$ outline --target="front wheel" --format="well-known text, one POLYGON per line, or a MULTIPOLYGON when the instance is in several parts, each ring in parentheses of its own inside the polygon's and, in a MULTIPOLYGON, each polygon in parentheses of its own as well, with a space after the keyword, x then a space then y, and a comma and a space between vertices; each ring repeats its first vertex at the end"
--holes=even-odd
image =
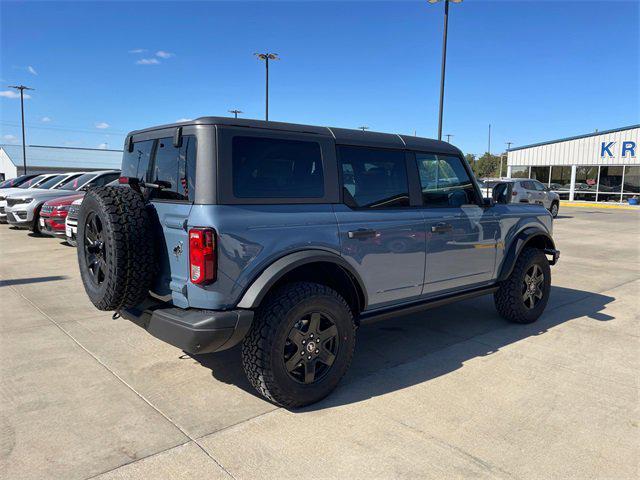
POLYGON ((525 248, 520 255, 509 278, 500 284, 498 291, 494 293, 494 300, 496 308, 502 317, 512 322, 524 324, 536 321, 543 312, 549 299, 551 284, 551 273, 548 259, 541 250, 533 248, 525 248))
POLYGON ((558 214, 559 210, 559 206, 557 202, 553 202, 550 209, 550 212, 553 218, 556 218, 558 214))
POLYGON ((305 406, 321 400, 335 388, 349 367, 353 355, 355 343, 355 326, 349 306, 339 294, 327 286, 313 283, 300 282, 286 285, 277 290, 257 312, 251 329, 242 345, 242 364, 249 381, 262 395, 277 404, 289 408, 305 406))

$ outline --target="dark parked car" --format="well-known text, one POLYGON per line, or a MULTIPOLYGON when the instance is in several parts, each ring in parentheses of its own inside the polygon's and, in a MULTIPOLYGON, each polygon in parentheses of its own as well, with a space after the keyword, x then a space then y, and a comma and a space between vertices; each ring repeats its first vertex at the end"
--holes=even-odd
POLYGON ((291 408, 316 402, 331 392, 346 372, 354 352, 357 327, 370 320, 395 317, 479 295, 493 294, 498 313, 514 323, 530 323, 542 315, 550 295, 551 267, 560 257, 552 239, 552 217, 543 205, 510 203, 505 182, 495 185, 492 198, 483 199, 462 152, 449 143, 410 136, 252 120, 206 117, 189 122, 134 131, 126 137, 121 179, 132 188, 104 187, 86 193, 78 217, 78 260, 85 290, 97 309, 114 311, 148 330, 152 335, 192 354, 215 352, 242 344, 242 362, 249 381, 264 397, 291 408))

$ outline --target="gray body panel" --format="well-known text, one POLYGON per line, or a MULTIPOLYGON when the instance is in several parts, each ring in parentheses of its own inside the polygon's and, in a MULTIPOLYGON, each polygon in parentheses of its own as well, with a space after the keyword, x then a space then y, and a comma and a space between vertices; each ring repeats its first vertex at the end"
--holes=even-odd
POLYGON ((432 208, 422 205, 415 181, 410 180, 411 207, 383 209, 355 209, 343 204, 338 165, 335 150, 336 145, 368 146, 406 151, 409 163, 413 151, 454 155, 464 162, 461 151, 446 142, 400 135, 252 120, 205 117, 194 121, 131 132, 126 143, 171 136, 180 128, 183 134, 197 136, 196 190, 194 202, 153 201, 163 245, 159 257, 160 271, 152 293, 173 303, 176 307, 212 310, 232 310, 238 308, 255 308, 267 289, 293 265, 314 261, 335 263, 350 273, 364 291, 364 313, 387 309, 495 284, 514 240, 528 228, 547 236, 551 237, 551 216, 542 206, 513 204, 482 206, 480 192, 473 180, 479 203, 455 208, 432 208), (230 140, 234 135, 248 135, 317 141, 321 147, 325 182, 324 197, 309 199, 236 199, 230 189, 230 140), (188 229, 195 227, 215 228, 217 241, 217 279, 210 285, 198 286, 189 282, 188 229))

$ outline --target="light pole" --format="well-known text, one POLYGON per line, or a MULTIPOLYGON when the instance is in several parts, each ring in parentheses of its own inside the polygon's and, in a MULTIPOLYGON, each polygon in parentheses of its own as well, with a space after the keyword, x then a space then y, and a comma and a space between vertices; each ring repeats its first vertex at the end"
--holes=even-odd
POLYGON ((450 138, 455 135, 449 134, 444 135, 447 137, 447 143, 450 143, 450 138))
POLYGON ((237 109, 233 109, 235 110, 228 110, 229 113, 233 113, 236 119, 237 117, 238 119, 238 114, 243 113, 243 112, 237 109))
POLYGON ((17 86, 9 86, 9 87, 20 91, 21 110, 22 140, 23 160, 23 164, 24 174, 27 174, 26 145, 25 140, 25 131, 24 108, 24 90, 34 90, 33 88, 27 87, 23 85, 19 85, 17 86))
MULTIPOLYGON (((501 155, 500 160, 500 177, 502 177, 503 163, 503 159, 504 155, 501 155)), ((507 141, 509 142, 505 142, 507 146, 507 156, 509 151, 513 142, 507 141)))
POLYGON ((266 84, 265 111, 265 120, 268 121, 269 101, 269 60, 279 60, 278 54, 274 53, 264 52, 266 53, 253 53, 259 60, 265 61, 266 73, 266 84))
MULTIPOLYGON (((441 75, 440 90, 439 115, 438 124, 438 140, 442 140, 442 129, 443 107, 445 79, 446 56, 447 42, 448 20, 449 2, 457 3, 461 3, 463 0, 444 0, 445 3, 444 12, 443 45, 442 52, 441 75)), ((428 0, 428 2, 434 4, 442 0, 428 0)))

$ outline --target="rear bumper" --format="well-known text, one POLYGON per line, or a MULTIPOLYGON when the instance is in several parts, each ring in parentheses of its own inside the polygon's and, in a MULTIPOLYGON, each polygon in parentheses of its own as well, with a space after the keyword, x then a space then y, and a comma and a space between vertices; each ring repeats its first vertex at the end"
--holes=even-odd
POLYGON ((241 310, 219 311, 165 307, 143 307, 139 309, 128 309, 120 312, 122 317, 131 321, 146 329, 151 335, 188 353, 195 354, 209 353, 228 349, 240 343, 250 328, 252 323, 254 312, 250 310, 241 310))

